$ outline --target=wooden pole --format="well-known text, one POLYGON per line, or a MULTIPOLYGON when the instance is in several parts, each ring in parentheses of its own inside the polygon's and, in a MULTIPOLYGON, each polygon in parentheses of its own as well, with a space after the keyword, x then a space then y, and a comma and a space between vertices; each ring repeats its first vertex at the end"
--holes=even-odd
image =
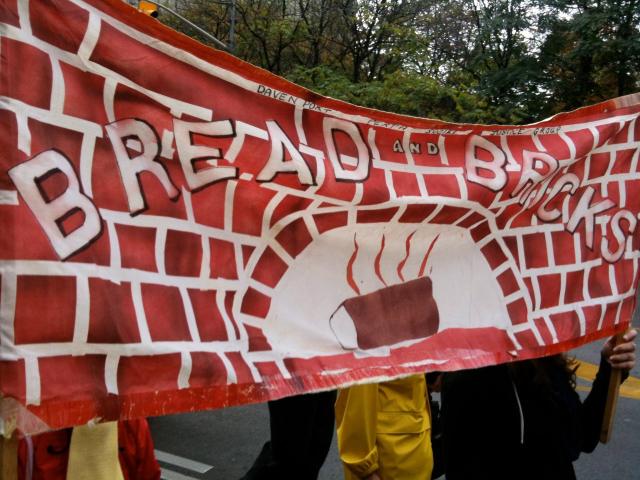
MULTIPOLYGON (((618 369, 612 369, 608 389, 607 397, 600 436, 600 441, 605 444, 609 442, 612 434, 614 420, 618 397, 619 387, 621 383, 621 371, 618 369)), ((618 345, 622 340, 624 333, 616 335, 614 345, 618 345)))
POLYGON ((5 480, 18 480, 18 439, 15 433, 9 438, 0 437, 0 479, 5 480))

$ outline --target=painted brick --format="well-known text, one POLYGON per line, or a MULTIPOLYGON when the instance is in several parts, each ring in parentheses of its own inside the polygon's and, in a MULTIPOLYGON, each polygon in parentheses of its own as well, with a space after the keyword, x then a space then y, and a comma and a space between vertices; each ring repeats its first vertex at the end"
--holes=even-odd
POLYGON ((584 300, 583 290, 584 284, 584 272, 581 270, 572 272, 568 272, 566 277, 565 296, 562 303, 569 304, 584 300))
POLYGON ((232 365, 236 375, 237 383, 241 385, 251 383, 253 383, 253 377, 250 369, 245 360, 239 352, 229 352, 225 354, 229 360, 232 365))
POLYGON ((547 326, 546 322, 541 318, 534 319, 534 323, 543 340, 544 345, 550 345, 554 344, 552 335, 547 326))
POLYGON ((507 296, 519 290, 520 288, 517 281, 515 276, 512 270, 508 269, 498 276, 497 280, 501 288, 503 295, 507 296))
POLYGON ((390 199, 389 192, 386 186, 386 178, 383 170, 374 168, 371 168, 369 174, 367 187, 363 189, 362 199, 359 205, 370 205, 388 201, 390 199))
POLYGON ((443 195, 447 197, 459 198, 461 195, 458 184, 458 178, 454 175, 423 175, 426 186, 430 196, 439 196, 443 195), (455 192, 452 185, 456 185, 455 192))
POLYGON ((258 261, 253 273, 252 278, 270 287, 275 288, 286 271, 288 266, 271 248, 267 248, 258 261))
POLYGON ((25 75, 21 69, 3 68, 0 72, 0 95, 9 97, 39 108, 49 109, 50 105, 52 84, 52 69, 49 56, 40 50, 27 44, 3 36, 0 40, 0 51, 2 51, 3 60, 14 65, 28 65, 29 76, 25 75))
POLYGON ((404 212, 401 216, 399 220, 400 223, 419 223, 426 219, 430 215, 432 214, 436 207, 435 203, 430 205, 428 204, 423 205, 417 204, 408 204, 404 212))
POLYGON ((18 8, 17 4, 18 0, 6 0, 0 4, 0 22, 9 24, 15 27, 19 27, 20 23, 18 13, 18 8))
POLYGON ((242 205, 247 209, 253 209, 260 212, 264 211, 276 192, 268 189, 259 187, 255 183, 239 182, 236 188, 234 200, 233 231, 239 233, 243 233, 254 236, 260 235, 262 228, 261 223, 254 221, 254 216, 247 214, 249 212, 238 206, 242 205))
POLYGON ((541 233, 537 234, 531 234, 523 235, 524 252, 526 265, 527 268, 540 268, 549 266, 548 252, 546 246, 545 235, 541 233))
POLYGON ((296 258, 312 241, 313 239, 303 219, 299 218, 288 225, 279 233, 276 239, 292 258, 296 258))
POLYGON ((265 295, 250 287, 244 296, 242 302, 241 312, 247 314, 259 317, 266 318, 270 307, 271 299, 265 295))
POLYGON ((222 315, 217 307, 216 296, 216 291, 210 290, 205 290, 189 289, 189 295, 196 320, 201 341, 209 342, 210 341, 225 341, 229 340, 222 315))
POLYGON ((75 319, 76 297, 76 280, 72 277, 44 276, 19 276, 17 280, 16 318, 28 318, 32 320, 28 325, 24 322, 15 322, 15 344, 61 342, 70 342, 73 338, 75 319))
POLYGON ((397 208, 387 208, 383 209, 367 210, 362 210, 358 211, 357 216, 357 223, 361 224, 368 223, 382 223, 387 222, 397 213, 397 208))
POLYGON ((218 354, 206 352, 191 352, 192 362, 192 368, 189 380, 189 384, 191 388, 218 386, 223 386, 227 384, 227 379, 226 368, 218 354))
POLYGON ((60 66, 63 74, 65 86, 64 105, 63 112, 67 115, 83 119, 94 122, 102 126, 110 123, 105 110, 103 93, 105 82, 104 77, 88 72, 84 72, 77 68, 61 61, 60 66))
POLYGON ((255 365, 258 370, 263 378, 265 382, 268 382, 270 378, 277 379, 281 378, 281 373, 278 367, 275 362, 256 362, 255 365))
POLYGON ((525 330, 520 332, 515 333, 515 337, 523 348, 534 348, 540 345, 536 338, 534 333, 530 330, 525 330))
POLYGON ((143 356, 121 357, 119 361, 117 376, 118 387, 120 395, 140 393, 145 393, 155 391, 169 391, 177 389, 177 382, 181 366, 181 354, 165 354, 163 355, 143 356))
POLYGON ((118 239, 120 243, 121 263, 122 267, 127 268, 133 268, 148 271, 157 271, 155 252, 155 248, 156 230, 152 228, 139 227, 126 225, 117 225, 116 228, 118 239))
POLYGON ((574 246, 574 238, 572 234, 565 231, 551 233, 554 246, 554 258, 557 265, 566 265, 576 263, 576 254, 574 246))
POLYGON ((89 278, 90 317, 88 343, 109 343, 113 344, 124 343, 136 343, 140 341, 140 336, 136 319, 130 283, 124 282, 118 284, 110 281, 97 278, 89 278))
POLYGON ((190 277, 199 277, 202 266, 202 240, 200 236, 192 233, 174 230, 167 230, 165 250, 165 270, 168 275, 172 275, 190 277))
POLYGON ((580 337, 580 328, 578 316, 575 311, 570 311, 562 313, 549 316, 556 330, 559 342, 567 341, 580 337))
POLYGON ((591 298, 597 298, 611 295, 612 291, 609 279, 609 264, 604 263, 604 264, 594 267, 590 269, 587 277, 589 294, 591 298))
POLYGON ((209 238, 210 252, 210 265, 211 277, 213 278, 238 279, 235 256, 235 248, 233 243, 213 238, 209 238))
POLYGON ((547 274, 545 275, 539 275, 537 278, 542 295, 540 308, 547 308, 555 306, 563 300, 560 299, 561 279, 561 274, 547 274))
POLYGON ((142 284, 141 288, 145 314, 147 321, 151 338, 154 341, 191 341, 192 339, 190 335, 184 310, 184 307, 180 293, 177 288, 160 285, 146 284, 142 284))
POLYGON ((60 398, 72 398, 76 401, 87 400, 95 400, 95 398, 105 397, 107 393, 104 378, 105 355, 86 355, 82 356, 67 356, 45 357, 38 359, 38 363, 41 382, 41 400, 54 400, 60 398))
POLYGON ((499 243, 495 241, 491 241, 481 249, 481 253, 482 252, 490 267, 494 270, 509 260, 503 251, 499 243))
POLYGON ((268 351, 272 350, 272 348, 262 331, 262 330, 252 326, 246 325, 245 328, 249 337, 249 351, 253 352, 256 351, 268 351))
POLYGON ((84 37, 87 28, 89 15, 86 10, 74 4, 68 0, 57 0, 54 2, 42 1, 30 2, 29 7, 29 19, 33 35, 46 43, 53 45, 61 49, 75 53, 78 49, 84 37), (65 18, 64 28, 66 29, 65 35, 60 35, 58 22, 60 17, 65 18))
POLYGON ((270 222, 270 227, 273 227, 276 223, 292 213, 303 211, 312 203, 312 200, 291 195, 283 199, 274 210, 270 222))
POLYGON ((394 189, 398 197, 416 197, 421 195, 416 177, 417 174, 401 172, 393 172, 392 175, 394 189))
POLYGON ((511 320, 513 324, 517 325, 526 322, 528 318, 527 306, 524 300, 520 299, 513 302, 507 305, 507 309, 511 320))
POLYGON ((318 214, 313 216, 315 222, 318 230, 321 233, 347 225, 347 212, 334 212, 332 213, 328 213, 318 214))
POLYGON ((438 224, 443 224, 454 223, 468 213, 468 209, 459 207, 449 206, 444 206, 435 216, 431 221, 431 223, 438 224))

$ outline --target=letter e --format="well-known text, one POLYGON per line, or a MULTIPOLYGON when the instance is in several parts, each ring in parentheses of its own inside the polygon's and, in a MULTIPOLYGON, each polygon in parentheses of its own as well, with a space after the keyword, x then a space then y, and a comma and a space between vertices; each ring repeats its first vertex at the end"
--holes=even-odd
POLYGON ((192 134, 196 133, 210 137, 235 137, 235 132, 231 121, 225 120, 210 122, 189 122, 173 118, 173 124, 177 151, 187 183, 191 191, 196 191, 210 184, 223 180, 236 178, 238 174, 238 169, 230 166, 218 166, 214 163, 223 156, 221 149, 202 145, 193 145, 192 140, 192 134), (207 160, 211 167, 196 170, 194 163, 207 160))

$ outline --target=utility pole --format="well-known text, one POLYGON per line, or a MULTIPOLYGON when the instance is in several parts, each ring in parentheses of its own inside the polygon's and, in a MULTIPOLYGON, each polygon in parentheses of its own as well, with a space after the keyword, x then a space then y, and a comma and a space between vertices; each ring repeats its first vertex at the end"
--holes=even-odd
POLYGON ((159 9, 167 12, 186 24, 193 29, 213 42, 217 47, 230 52, 233 52, 235 45, 234 46, 235 34, 235 0, 231 0, 231 2, 214 2, 224 5, 231 5, 231 14, 229 40, 229 46, 205 30, 170 8, 163 4, 158 0, 143 0, 138 2, 138 9, 143 12, 155 17, 157 16, 157 10, 148 7, 148 5, 153 5, 159 9), (155 11, 155 15, 151 13, 155 11))
POLYGON ((235 34, 236 12, 236 0, 231 0, 230 20, 229 41, 229 48, 231 53, 235 53, 235 34))

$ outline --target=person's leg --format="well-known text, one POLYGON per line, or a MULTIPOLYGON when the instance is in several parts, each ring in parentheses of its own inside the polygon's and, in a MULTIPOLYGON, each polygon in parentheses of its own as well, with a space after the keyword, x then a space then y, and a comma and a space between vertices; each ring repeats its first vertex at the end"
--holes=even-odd
POLYGON ((334 415, 335 391, 313 394, 299 395, 268 402, 271 439, 265 446, 251 469, 243 480, 264 480, 268 479, 289 480, 315 480, 330 448, 334 427, 334 415))
POLYGON ((332 392, 322 392, 320 393, 300 395, 269 402, 273 459, 283 479, 315 480, 330 447, 334 424, 333 408, 336 395, 332 392))
POLYGON ((275 466, 273 459, 271 448, 271 442, 267 441, 263 446, 258 456, 249 470, 240 480, 268 480, 276 477, 275 466))
POLYGON ((308 465, 310 474, 310 478, 316 478, 326 458, 331 446, 335 427, 335 403, 337 391, 333 390, 316 394, 316 407, 314 423, 314 432, 311 441, 308 457, 308 465))

